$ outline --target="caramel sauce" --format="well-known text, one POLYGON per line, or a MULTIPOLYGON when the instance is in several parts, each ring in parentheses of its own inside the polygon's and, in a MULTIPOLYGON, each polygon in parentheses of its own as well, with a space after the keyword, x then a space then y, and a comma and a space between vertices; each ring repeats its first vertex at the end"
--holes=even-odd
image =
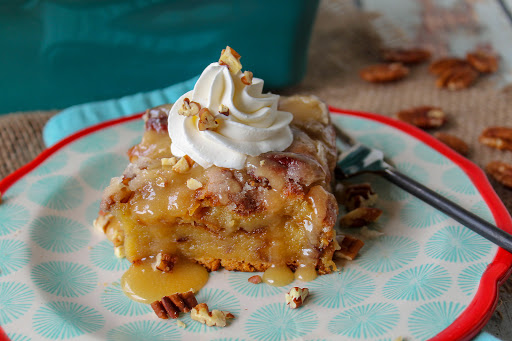
POLYGON ((314 265, 310 264, 312 265, 303 265, 297 268, 294 274, 296 280, 297 279, 306 282, 312 281, 312 280, 316 279, 318 275, 314 265))
POLYGON ((295 277, 293 272, 285 265, 279 265, 277 266, 273 265, 265 271, 262 277, 263 282, 270 285, 277 287, 285 286, 285 285, 289 284, 294 281, 295 277))
POLYGON ((209 275, 206 269, 201 265, 185 260, 180 259, 175 265, 171 273, 163 272, 157 270, 153 270, 149 261, 144 262, 140 264, 132 264, 130 268, 124 273, 121 279, 121 286, 123 291, 129 298, 142 303, 149 304, 157 300, 160 300, 163 296, 167 296, 177 292, 184 292, 192 290, 196 292, 204 286, 208 280, 209 275))

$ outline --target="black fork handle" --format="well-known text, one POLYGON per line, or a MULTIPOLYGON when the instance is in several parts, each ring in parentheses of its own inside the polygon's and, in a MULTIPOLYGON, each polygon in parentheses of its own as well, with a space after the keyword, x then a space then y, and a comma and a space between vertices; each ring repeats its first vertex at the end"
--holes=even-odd
POLYGON ((512 253, 512 235, 504 231, 463 208, 446 198, 433 191, 421 184, 393 168, 387 168, 377 173, 392 183, 396 185, 435 208, 441 211, 458 222, 464 225, 488 240, 511 253, 512 253))

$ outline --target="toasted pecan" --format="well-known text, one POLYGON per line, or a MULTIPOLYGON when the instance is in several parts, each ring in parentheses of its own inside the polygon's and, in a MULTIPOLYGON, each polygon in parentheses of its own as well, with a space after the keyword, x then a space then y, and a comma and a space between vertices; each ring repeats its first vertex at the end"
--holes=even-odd
POLYGON ((359 74, 362 79, 374 83, 384 83, 396 81, 401 79, 408 75, 409 69, 401 63, 392 63, 390 64, 377 64, 368 66, 362 69, 359 74))
POLYGON ((479 142, 488 146, 491 147, 502 150, 512 150, 512 127, 497 126, 495 127, 489 127, 484 130, 481 134, 479 138, 479 142))
POLYGON ((441 126, 446 123, 447 119, 445 112, 441 108, 432 106, 420 106, 403 110, 397 113, 396 116, 399 120, 403 121, 418 127, 426 129, 437 128, 441 126))
POLYGON ((482 73, 492 73, 497 71, 498 67, 498 60, 497 56, 491 54, 481 50, 477 50, 472 52, 468 52, 466 56, 467 61, 478 71, 482 73))

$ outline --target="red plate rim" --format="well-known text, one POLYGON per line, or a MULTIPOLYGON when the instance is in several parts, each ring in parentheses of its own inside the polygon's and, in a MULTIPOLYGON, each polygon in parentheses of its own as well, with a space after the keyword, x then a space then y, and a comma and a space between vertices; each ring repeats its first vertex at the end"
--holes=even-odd
MULTIPOLYGON (((482 275, 479 286, 474 298, 458 318, 448 327, 430 340, 433 341, 470 340, 481 330, 491 317, 497 305, 498 299, 498 289, 512 273, 512 255, 503 249, 499 248, 494 258, 482 275)), ((381 123, 399 130, 431 147, 458 165, 471 180, 490 209, 498 227, 512 234, 512 219, 506 208, 493 189, 482 169, 425 132, 409 124, 386 117, 371 113, 340 109, 333 107, 328 108, 333 113, 362 118, 381 123)), ((79 131, 62 140, 53 146, 45 150, 29 163, 9 175, 0 181, 0 193, 4 193, 16 182, 62 148, 80 138, 97 131, 122 123, 140 118, 142 113, 117 119, 106 121, 79 131)), ((0 341, 9 341, 8 337, 0 325, 0 341)))

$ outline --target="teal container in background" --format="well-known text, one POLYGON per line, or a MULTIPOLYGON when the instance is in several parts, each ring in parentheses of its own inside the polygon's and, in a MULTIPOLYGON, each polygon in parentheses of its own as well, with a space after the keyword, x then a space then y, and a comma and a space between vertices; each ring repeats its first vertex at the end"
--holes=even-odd
POLYGON ((229 45, 242 55, 242 63, 245 70, 251 70, 256 77, 263 78, 267 89, 276 89, 298 83, 305 73, 310 35, 319 0, 220 0, 216 1, 186 0, 52 0, 0 1, 0 113, 31 110, 57 109, 80 103, 102 100, 160 88, 188 79, 200 73, 209 63, 218 60, 221 49, 229 45))

